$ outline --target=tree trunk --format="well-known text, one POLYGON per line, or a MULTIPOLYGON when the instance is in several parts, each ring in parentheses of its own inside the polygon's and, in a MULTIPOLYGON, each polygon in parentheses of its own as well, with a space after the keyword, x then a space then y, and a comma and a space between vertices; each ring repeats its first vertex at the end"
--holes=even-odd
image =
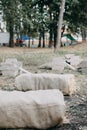
POLYGON ((56 47, 56 43, 57 37, 57 32, 55 28, 54 37, 54 49, 56 47))
POLYGON ((14 36, 13 31, 13 25, 11 21, 9 22, 9 26, 10 38, 9 43, 9 47, 14 47, 13 34, 14 36))
POLYGON ((65 0, 62 0, 60 10, 59 18, 58 23, 57 36, 56 44, 55 48, 56 50, 56 48, 61 46, 61 31, 63 19, 64 10, 65 4, 65 0))
POLYGON ((49 48, 52 47, 52 28, 50 28, 50 32, 49 43, 49 48))
POLYGON ((45 48, 45 34, 43 30, 43 48, 45 48))
POLYGON ((82 27, 81 29, 82 41, 85 42, 86 42, 86 31, 85 27, 82 27))
MULTIPOLYGON (((50 23, 50 31, 49 36, 50 34, 49 39, 49 48, 51 48, 53 43, 52 41, 53 35, 53 30, 52 23, 50 23)), ((50 16, 50 21, 52 21, 52 12, 51 11, 49 12, 50 16)))
POLYGON ((41 37, 42 33, 40 31, 39 38, 39 42, 38 47, 41 47, 41 37))

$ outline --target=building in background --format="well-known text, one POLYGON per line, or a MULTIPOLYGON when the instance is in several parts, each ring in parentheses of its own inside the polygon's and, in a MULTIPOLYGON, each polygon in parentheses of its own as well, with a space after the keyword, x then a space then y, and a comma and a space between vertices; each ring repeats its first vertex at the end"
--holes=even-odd
POLYGON ((6 23, 3 18, 3 11, 0 10, 0 32, 6 32, 6 23))

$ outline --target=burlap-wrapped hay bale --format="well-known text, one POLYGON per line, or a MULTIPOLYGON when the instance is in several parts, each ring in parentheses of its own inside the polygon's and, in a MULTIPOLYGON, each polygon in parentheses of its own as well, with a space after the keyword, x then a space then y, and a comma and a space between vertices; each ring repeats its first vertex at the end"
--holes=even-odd
POLYGON ((13 91, 10 92, 6 91, 0 91, 0 128, 25 128, 27 127, 32 128, 36 128, 41 129, 39 130, 45 129, 56 126, 57 125, 63 123, 65 112, 65 104, 63 94, 58 90, 40 90, 36 91, 29 91, 25 92, 13 91))
POLYGON ((40 90, 51 89, 57 89, 61 90, 64 94, 65 95, 70 95, 76 91, 75 78, 73 74, 52 74, 44 73, 42 74, 26 74, 18 75, 20 76, 16 77, 15 82, 15 89, 18 90, 23 91, 34 90, 38 90, 42 89, 40 90))
POLYGON ((77 68, 78 72, 81 72, 87 74, 87 60, 83 60, 78 66, 77 68))
POLYGON ((22 64, 19 60, 18 62, 16 58, 9 58, 7 59, 6 60, 6 61, 1 63, 0 65, 0 69, 2 73, 3 76, 10 77, 14 77, 18 75, 19 71, 19 70, 22 66, 22 64))

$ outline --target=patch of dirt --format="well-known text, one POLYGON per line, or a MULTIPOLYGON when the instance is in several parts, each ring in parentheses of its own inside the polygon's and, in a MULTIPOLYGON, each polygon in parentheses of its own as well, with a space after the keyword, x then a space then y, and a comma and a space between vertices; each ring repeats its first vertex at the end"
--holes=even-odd
MULTIPOLYGON (((1 60, 2 61, 8 57, 15 57, 23 62, 23 67, 27 70, 34 73, 41 73, 45 72, 50 73, 58 73, 58 71, 48 70, 39 69, 38 67, 44 63, 45 63, 50 60, 54 57, 60 56, 61 55, 63 56, 68 53, 73 53, 80 56, 84 58, 86 58, 87 54, 87 44, 83 43, 85 44, 81 44, 73 46, 68 47, 60 48, 59 52, 55 53, 54 54, 53 49, 35 49, 17 48, 0 48, 0 55, 2 55, 3 59, 0 58, 1 60)), ((62 73, 70 73, 74 74, 76 78, 77 88, 78 88, 76 93, 69 97, 70 96, 65 96, 66 110, 66 115, 70 122, 66 124, 61 125, 54 128, 50 128, 49 130, 87 130, 87 74, 83 74, 75 71, 70 70, 66 70, 62 73)), ((0 75, 0 89, 8 90, 12 91, 14 88, 14 78, 7 78, 0 75)), ((27 130, 33 130, 35 129, 31 129, 27 128, 26 129, 27 130)), ((21 130, 25 130, 25 129, 20 129, 21 130)))

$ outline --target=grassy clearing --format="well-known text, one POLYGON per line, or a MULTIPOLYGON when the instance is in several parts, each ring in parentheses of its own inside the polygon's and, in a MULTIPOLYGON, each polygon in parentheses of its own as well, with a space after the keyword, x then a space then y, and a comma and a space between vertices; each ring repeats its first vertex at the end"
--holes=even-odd
MULTIPOLYGON (((29 71, 29 70, 35 72, 37 71, 38 66, 39 66, 50 61, 52 61, 53 58, 63 56, 64 58, 65 54, 73 54, 81 56, 84 59, 86 59, 87 55, 87 43, 82 43, 84 44, 80 44, 66 47, 58 48, 58 49, 54 54, 54 49, 44 48, 45 49, 41 48, 38 48, 40 49, 36 48, 32 49, 33 48, 28 48, 14 47, 16 48, 2 47, 0 49, 0 62, 4 61, 8 58, 17 58, 17 60, 22 62, 23 63, 23 67, 29 71)), ((65 71, 68 72, 68 71, 69 70, 65 71)))
POLYGON ((50 61, 51 60, 55 57, 64 56, 66 54, 73 54, 81 56, 82 58, 86 58, 87 56, 87 43, 82 43, 84 44, 80 44, 66 47, 60 48, 56 51, 56 52, 55 54, 53 49, 44 48, 46 49, 44 49, 40 48, 42 49, 34 48, 36 49, 26 48, 20 48, 22 47, 15 48, 1 47, 0 50, 0 62, 4 61, 8 58, 16 58, 20 61, 22 61, 24 66, 26 65, 29 66, 27 65, 33 66, 37 66, 45 63, 50 61))

